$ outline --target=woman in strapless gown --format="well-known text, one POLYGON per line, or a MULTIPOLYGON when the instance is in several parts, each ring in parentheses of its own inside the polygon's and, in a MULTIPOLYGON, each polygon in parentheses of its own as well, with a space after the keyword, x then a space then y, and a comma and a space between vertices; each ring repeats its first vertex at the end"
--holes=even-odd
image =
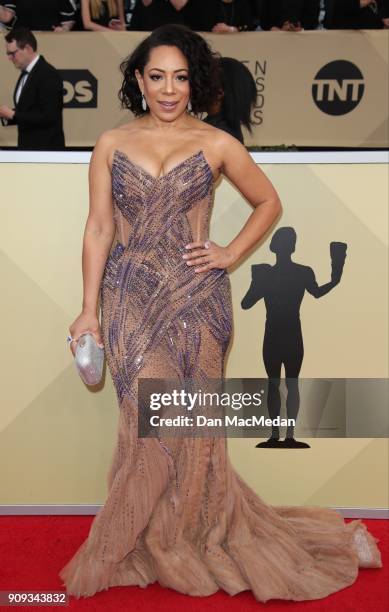
POLYGON ((274 188, 237 139, 193 117, 186 109, 190 99, 193 114, 203 109, 217 90, 217 62, 205 41, 197 34, 177 25, 156 29, 123 64, 124 82, 121 92, 122 102, 139 117, 125 127, 102 134, 95 148, 90 165, 91 210, 84 238, 84 310, 69 329, 75 339, 88 328, 103 343, 119 406, 118 438, 108 476, 108 498, 93 520, 89 535, 59 574, 68 593, 77 597, 88 597, 101 590, 120 585, 145 587, 154 582, 188 595, 208 596, 220 589, 232 595, 248 589, 262 603, 270 599, 301 600, 320 599, 355 582, 359 567, 381 567, 381 557, 374 538, 359 519, 346 524, 338 511, 312 506, 273 506, 263 502, 231 465, 224 437, 140 437, 138 433, 138 382, 141 378, 192 379, 222 378, 232 325, 231 291, 227 268, 262 237, 280 213, 280 204, 274 188), (255 208, 245 227, 227 247, 218 246, 208 236, 214 182, 220 168, 255 208), (101 328, 93 311, 100 295, 101 328), (106 231, 94 225, 99 217, 106 231), (193 75, 201 64, 203 73, 193 75))

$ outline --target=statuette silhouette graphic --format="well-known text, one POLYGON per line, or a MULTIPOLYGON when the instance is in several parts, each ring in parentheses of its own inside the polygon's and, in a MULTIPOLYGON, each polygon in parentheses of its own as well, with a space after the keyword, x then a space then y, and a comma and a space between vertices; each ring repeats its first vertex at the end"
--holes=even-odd
MULTIPOLYGON (((298 379, 304 356, 304 348, 300 314, 300 307, 306 291, 316 298, 321 298, 334 288, 341 280, 346 256, 347 244, 342 242, 330 242, 331 280, 323 285, 319 286, 312 268, 294 262, 291 257, 295 249, 297 237, 294 227, 282 227, 275 232, 271 240, 269 248, 276 256, 276 264, 256 264, 252 266, 252 278, 250 286, 240 305, 244 309, 252 308, 259 300, 264 299, 266 311, 266 320, 263 344, 263 358, 268 380, 267 408, 271 419, 280 416, 281 406, 280 385, 281 369, 284 365, 287 390, 286 406, 287 418, 297 420, 300 404, 298 379)), ((294 437, 294 426, 287 426, 285 441, 280 441, 279 426, 273 426, 270 438, 266 441, 258 444, 259 448, 310 448, 307 443, 297 441, 294 437)))

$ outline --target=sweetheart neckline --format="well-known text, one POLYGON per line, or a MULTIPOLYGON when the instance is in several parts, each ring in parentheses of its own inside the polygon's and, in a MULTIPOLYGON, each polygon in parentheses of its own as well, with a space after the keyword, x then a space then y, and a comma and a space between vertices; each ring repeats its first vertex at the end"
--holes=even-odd
POLYGON ((211 167, 206 158, 202 149, 192 154, 174 166, 166 173, 158 177, 156 177, 140 165, 135 162, 129 157, 127 153, 119 149, 114 149, 113 163, 116 155, 119 154, 126 158, 127 161, 134 167, 138 169, 153 180, 155 182, 159 181, 164 179, 181 167, 196 157, 201 156, 212 176, 214 182, 216 181, 211 167))

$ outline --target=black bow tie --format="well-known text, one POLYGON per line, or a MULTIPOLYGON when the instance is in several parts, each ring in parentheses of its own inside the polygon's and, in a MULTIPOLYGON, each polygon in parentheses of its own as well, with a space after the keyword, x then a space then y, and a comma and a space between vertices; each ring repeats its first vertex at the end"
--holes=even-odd
POLYGON ((22 76, 27 75, 30 73, 26 70, 22 70, 21 73, 22 76))

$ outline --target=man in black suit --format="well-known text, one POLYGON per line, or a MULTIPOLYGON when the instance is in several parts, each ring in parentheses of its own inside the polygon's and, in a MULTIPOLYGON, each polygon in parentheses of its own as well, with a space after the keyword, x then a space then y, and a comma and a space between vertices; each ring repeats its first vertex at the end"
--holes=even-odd
POLYGON ((58 71, 37 53, 37 42, 35 36, 28 30, 24 28, 17 28, 5 35, 7 55, 14 65, 21 73, 14 90, 14 100, 15 108, 12 109, 5 105, 0 105, 0 115, 3 125, 18 125, 18 148, 25 150, 63 150, 65 146, 62 118, 63 100, 63 83, 58 71))

